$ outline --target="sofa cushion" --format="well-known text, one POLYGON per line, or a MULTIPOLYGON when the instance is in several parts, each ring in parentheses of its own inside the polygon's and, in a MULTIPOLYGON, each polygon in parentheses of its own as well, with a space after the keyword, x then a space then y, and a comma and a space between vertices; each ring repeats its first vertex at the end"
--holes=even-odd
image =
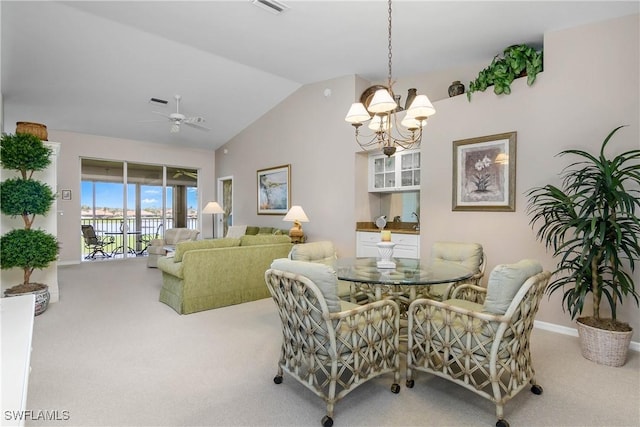
POLYGON ((504 314, 508 308, 517 292, 528 278, 543 271, 541 264, 535 260, 525 259, 513 264, 502 264, 495 267, 490 274, 488 281, 486 298, 484 304, 484 311, 495 314, 504 314))
POLYGON ((253 226, 247 226, 245 233, 247 235, 257 235, 260 228, 261 227, 253 226))
POLYGON ((289 254, 289 259, 301 261, 316 262, 332 265, 336 259, 336 254, 334 246, 331 241, 320 241, 316 242, 294 245, 289 254))
POLYGON ((264 245, 269 244, 288 243, 292 242, 289 236, 281 235, 274 235, 270 234, 268 235, 245 235, 241 237, 240 242, 240 246, 245 246, 264 245))
POLYGON ((240 238, 244 235, 246 234, 247 225, 233 225, 228 228, 227 233, 225 237, 230 238, 240 238))
POLYGON ((341 312, 341 307, 340 300, 338 297, 337 288, 338 282, 336 272, 330 267, 323 264, 291 260, 284 258, 273 260, 270 268, 289 272, 306 277, 312 281, 317 286, 324 297, 330 312, 341 312))
POLYGON ((174 258, 174 262, 181 262, 186 251, 200 249, 207 249, 231 247, 240 245, 240 239, 236 238, 224 238, 220 239, 210 239, 195 241, 188 241, 177 243, 174 258))
POLYGON ((273 234, 273 227, 259 227, 258 233, 256 233, 260 235, 269 234, 267 235, 273 234))

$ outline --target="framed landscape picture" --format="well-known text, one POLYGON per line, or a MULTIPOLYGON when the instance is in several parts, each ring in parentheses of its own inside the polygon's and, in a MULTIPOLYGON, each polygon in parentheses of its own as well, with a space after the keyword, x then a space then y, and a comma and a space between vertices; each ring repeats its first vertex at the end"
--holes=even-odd
POLYGON ((290 206, 290 165, 280 166, 257 171, 257 214, 285 215, 288 211, 290 206))
POLYGON ((516 144, 516 131, 499 134, 454 141, 453 146, 453 184, 452 211, 515 211, 516 144))

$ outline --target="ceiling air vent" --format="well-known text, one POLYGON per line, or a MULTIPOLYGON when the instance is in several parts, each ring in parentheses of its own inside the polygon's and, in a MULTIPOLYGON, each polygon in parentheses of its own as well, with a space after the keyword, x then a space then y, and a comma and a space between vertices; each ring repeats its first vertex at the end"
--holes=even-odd
POLYGON ((156 103, 166 105, 168 104, 168 101, 166 100, 161 99, 152 97, 149 101, 151 103, 156 103))
POLYGON ((278 1, 274 0, 252 0, 252 4, 270 12, 274 14, 279 14, 285 11, 290 8, 288 6, 278 1))

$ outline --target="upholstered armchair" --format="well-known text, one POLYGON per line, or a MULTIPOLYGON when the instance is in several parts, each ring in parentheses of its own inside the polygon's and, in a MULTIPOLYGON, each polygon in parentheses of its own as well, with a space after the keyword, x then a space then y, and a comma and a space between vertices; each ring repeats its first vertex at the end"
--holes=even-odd
POLYGON ((466 266, 471 270, 476 272, 471 278, 464 282, 451 283, 432 285, 424 288, 418 293, 425 297, 441 301, 448 299, 455 286, 458 286, 465 283, 480 285, 480 281, 484 275, 486 264, 486 255, 484 254, 482 245, 477 243, 439 241, 432 244, 430 259, 431 263, 435 263, 443 261, 450 262, 456 262, 466 266))
POLYGON ((281 320, 283 338, 280 356, 274 383, 282 384, 284 371, 312 391, 326 403, 327 414, 321 420, 323 427, 330 427, 333 423, 334 405, 347 394, 366 381, 385 373, 393 373, 394 379, 391 389, 393 393, 399 393, 399 307, 394 301, 384 300, 361 306, 342 301, 337 296, 337 275, 331 267, 323 264, 283 259, 275 259, 265 274, 267 285, 275 303, 281 320))
POLYGON ((157 259, 167 255, 167 247, 175 247, 176 244, 183 241, 195 240, 199 234, 198 230, 183 228, 172 228, 166 230, 163 238, 152 239, 147 249, 148 254, 147 263, 147 267, 157 268, 157 259))
POLYGON ((530 336, 536 314, 550 276, 550 272, 543 272, 540 263, 532 260, 523 260, 515 264, 496 266, 491 273, 486 288, 470 284, 462 285, 453 291, 452 298, 441 302, 429 299, 418 299, 410 304, 408 314, 408 340, 406 385, 410 388, 414 387, 414 371, 423 371, 449 380, 491 401, 496 405, 497 427, 509 427, 508 422, 504 418, 504 404, 530 383, 533 394, 542 394, 542 388, 536 382, 530 351, 530 336), (477 292, 485 295, 483 304, 462 298, 471 295, 475 301, 477 292))

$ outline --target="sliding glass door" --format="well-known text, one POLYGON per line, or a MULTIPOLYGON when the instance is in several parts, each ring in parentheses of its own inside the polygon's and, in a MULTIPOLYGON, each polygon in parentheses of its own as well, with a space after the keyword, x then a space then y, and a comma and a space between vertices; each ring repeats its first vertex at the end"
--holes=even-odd
MULTIPOLYGON (((132 257, 146 255, 147 245, 151 239, 162 237, 165 229, 177 227, 199 228, 197 178, 197 170, 190 168, 183 168, 93 159, 82 159, 82 203, 81 221, 82 225, 92 225, 98 236, 114 242, 106 249, 113 258, 132 257)), ((83 259, 88 249, 83 250, 83 259)))

